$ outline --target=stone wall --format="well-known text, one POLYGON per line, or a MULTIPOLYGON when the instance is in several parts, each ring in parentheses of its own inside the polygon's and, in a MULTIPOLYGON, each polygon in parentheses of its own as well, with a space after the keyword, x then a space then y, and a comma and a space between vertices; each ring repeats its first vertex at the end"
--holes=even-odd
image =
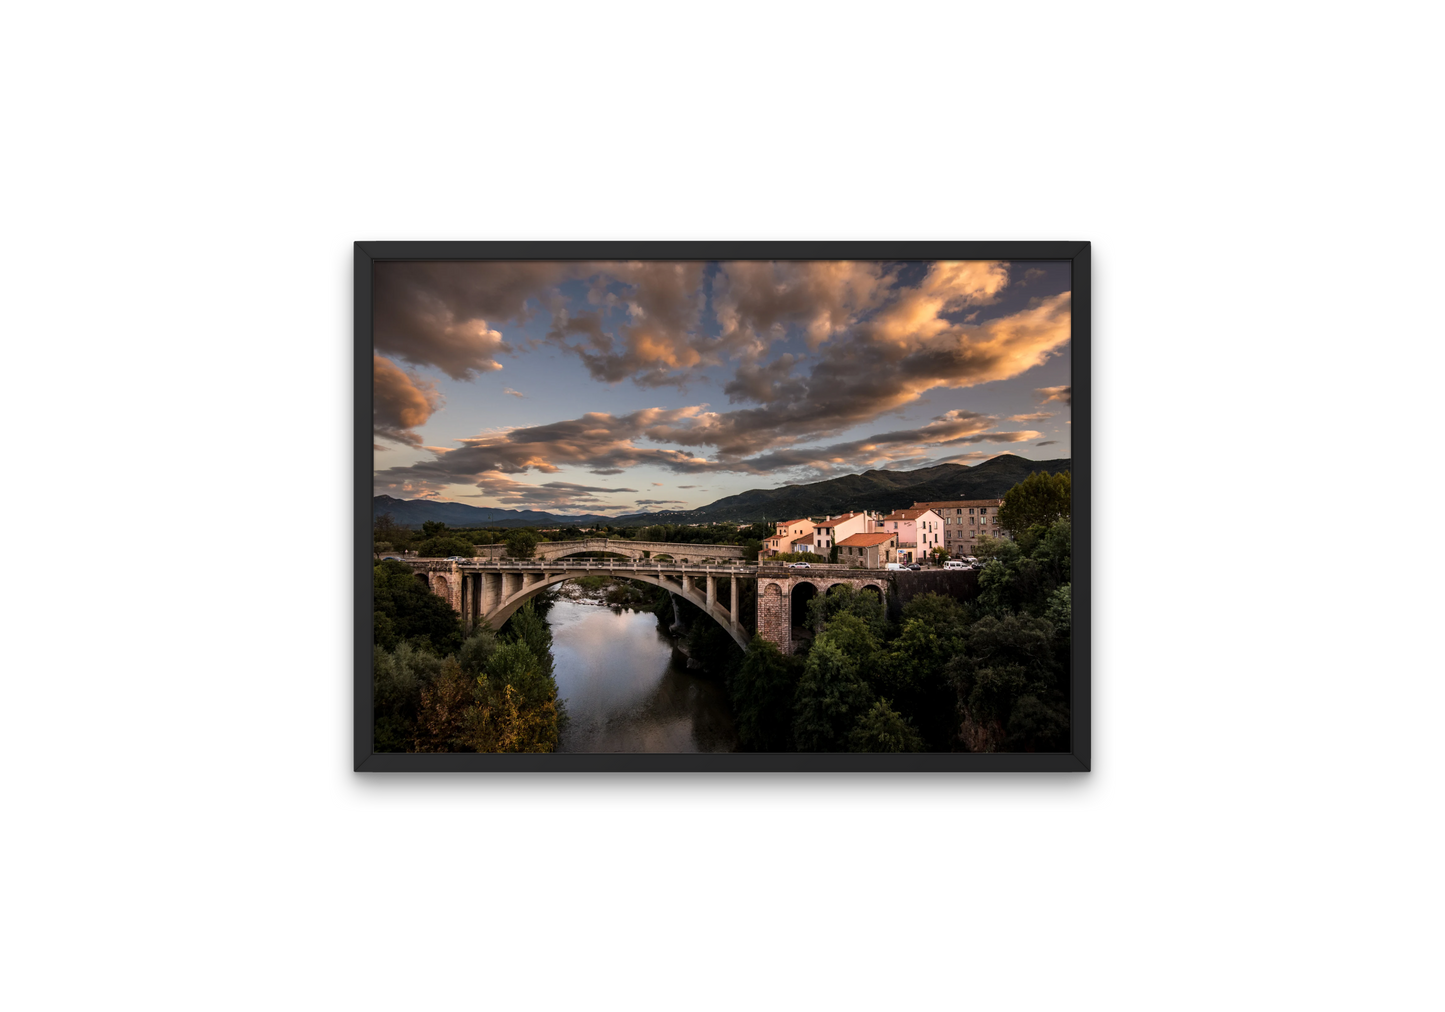
POLYGON ((758 579, 758 635, 774 643, 784 654, 791 653, 790 581, 758 579))
POLYGON ((978 595, 978 582, 979 572, 971 570, 939 570, 895 571, 891 573, 893 588, 888 598, 890 618, 897 620, 901 614, 902 607, 915 597, 927 593, 936 593, 964 601, 970 601, 978 595))

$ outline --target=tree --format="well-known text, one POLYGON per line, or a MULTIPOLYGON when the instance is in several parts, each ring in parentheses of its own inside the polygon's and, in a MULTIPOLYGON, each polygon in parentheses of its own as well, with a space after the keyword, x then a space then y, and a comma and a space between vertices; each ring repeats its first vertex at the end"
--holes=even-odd
POLYGON ((421 533, 423 538, 431 538, 441 536, 446 530, 446 524, 438 521, 425 521, 422 525, 421 533))
POLYGON ((418 543, 415 549, 422 558, 445 558, 456 555, 471 558, 475 553, 475 547, 469 540, 453 535, 451 536, 435 536, 418 543))
POLYGON ((802 678, 799 682, 794 702, 793 734, 799 751, 814 752, 846 751, 848 733, 873 700, 872 691, 859 673, 858 661, 850 656, 825 633, 816 639, 809 653, 802 678))
POLYGON ((403 642, 410 642, 442 657, 454 652, 462 646, 462 629, 459 617, 447 602, 433 593, 415 577, 409 566, 397 561, 385 560, 375 566, 373 577, 374 643, 386 650, 393 650, 403 642))
POLYGON ((1044 472, 1034 472, 1006 492, 1003 505, 999 510, 1000 526, 1016 537, 1021 533, 1036 525, 1048 526, 1057 520, 1069 518, 1071 514, 1071 472, 1065 471, 1050 475, 1044 472))
POLYGON ((402 529, 396 524, 392 513, 384 513, 374 517, 373 526, 374 543, 378 545, 384 544, 390 546, 401 540, 403 536, 402 529))
POLYGON ((517 559, 529 559, 534 557, 536 547, 541 539, 535 532, 527 529, 515 529, 507 534, 505 542, 508 556, 517 559))
POLYGON ((1066 655, 1059 648, 1067 639, 1046 619, 1010 614, 982 617, 969 628, 965 647, 947 667, 958 693, 961 723, 960 739, 969 751, 1054 751, 1068 748, 1069 716, 1066 655))
POLYGON ((935 546, 929 551, 936 564, 949 557, 949 552, 947 548, 943 546, 935 546))
POLYGON ((852 752, 883 753, 919 752, 924 751, 924 742, 910 723, 889 705, 889 701, 879 699, 861 717, 848 737, 848 749, 852 752))
POLYGON ((748 751, 784 751, 790 749, 793 706, 801 666, 795 658, 783 655, 773 643, 761 637, 753 637, 740 667, 730 680, 729 688, 740 745, 748 751))

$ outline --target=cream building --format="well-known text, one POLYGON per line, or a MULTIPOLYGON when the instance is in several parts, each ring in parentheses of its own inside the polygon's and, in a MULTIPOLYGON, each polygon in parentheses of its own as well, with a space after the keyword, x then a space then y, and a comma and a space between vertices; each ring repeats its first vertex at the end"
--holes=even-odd
POLYGON ((980 536, 1005 537, 1005 533, 999 526, 999 510, 1005 500, 992 499, 927 502, 915 503, 914 508, 928 508, 941 516, 943 523, 943 543, 953 557, 972 555, 980 536))

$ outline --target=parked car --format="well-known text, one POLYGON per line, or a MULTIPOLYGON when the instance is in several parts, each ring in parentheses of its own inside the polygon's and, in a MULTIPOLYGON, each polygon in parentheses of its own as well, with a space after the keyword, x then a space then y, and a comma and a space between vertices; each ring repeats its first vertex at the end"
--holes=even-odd
POLYGON ((790 568, 811 568, 809 563, 805 561, 801 561, 799 562, 795 562, 791 564, 790 568))
POLYGON ((455 555, 446 558, 445 561, 452 562, 457 562, 470 561, 470 558, 455 555))
POLYGON ((912 571, 917 571, 921 570, 922 566, 917 563, 909 563, 906 568, 912 571))
POLYGON ((964 570, 968 568, 968 564, 963 559, 949 559, 944 562, 944 569, 949 570, 964 570))
POLYGON ((898 571, 906 568, 903 564, 891 562, 885 564, 886 570, 898 571))

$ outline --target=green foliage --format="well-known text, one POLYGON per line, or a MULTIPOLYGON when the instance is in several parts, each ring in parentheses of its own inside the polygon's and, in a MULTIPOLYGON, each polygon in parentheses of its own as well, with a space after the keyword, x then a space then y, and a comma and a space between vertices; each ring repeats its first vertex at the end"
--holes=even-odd
POLYGON ((1071 585, 1067 583, 1056 589, 1049 597, 1044 617, 1052 623, 1061 636, 1068 637, 1071 633, 1071 606, 1072 600, 1071 585))
POLYGON ((552 645, 552 634, 534 602, 529 599, 509 619, 505 629, 506 638, 526 645, 536 659, 540 669, 547 679, 551 680, 555 674, 551 651, 552 645))
POLYGON ((1004 503, 999 512, 1000 526, 1016 537, 1024 531, 1037 525, 1047 527, 1056 521, 1071 517, 1071 472, 1063 471, 1052 475, 1036 471, 1007 491, 1004 497, 1004 503))
MULTIPOLYGON (((947 752, 952 748, 957 728, 957 697, 946 668, 961 648, 962 636, 959 626, 946 622, 940 624, 927 617, 909 617, 906 613, 900 632, 878 656, 872 672, 872 683, 877 693, 893 700, 896 707, 915 721, 930 750, 947 752)), ((956 607, 953 599, 943 599, 956 607)))
POLYGON ((377 742, 385 742, 394 750, 429 752, 554 751, 565 722, 565 711, 551 672, 550 633, 535 610, 527 606, 518 614, 523 619, 501 639, 489 629, 476 630, 454 655, 441 660, 403 644, 393 655, 377 649, 377 742))
POLYGON ((422 558, 445 558, 455 555, 471 558, 475 552, 474 546, 471 541, 455 535, 429 537, 417 544, 415 549, 422 558))
POLYGON ((870 590, 856 589, 845 583, 832 588, 825 594, 814 597, 808 604, 807 623, 816 632, 822 632, 836 615, 847 614, 857 616, 869 627, 876 639, 881 641, 887 633, 887 617, 881 595, 870 590))
POLYGON ((373 704, 375 717, 374 750, 378 752, 404 752, 412 750, 416 736, 417 709, 421 687, 434 681, 442 669, 442 660, 428 652, 402 642, 391 654, 377 646, 373 650, 373 704))
POLYGON ((797 690, 801 666, 796 659, 782 654, 774 644, 756 636, 750 643, 741 665, 730 680, 729 691, 741 748, 745 750, 773 752, 790 750, 793 700, 797 690))
POLYGON ((873 693, 859 672, 859 662, 832 639, 830 630, 816 638, 810 651, 794 700, 793 736, 798 750, 808 752, 837 752, 846 750, 848 733, 873 700, 873 693))
POLYGON ((421 535, 423 539, 428 539, 441 536, 448 529, 445 523, 437 521, 426 521, 422 524, 421 531, 421 535))
POLYGON ((949 666, 949 673, 957 689, 961 715, 961 741, 971 751, 1057 751, 1068 749, 1067 665, 1061 662, 1059 630, 1047 619, 1010 614, 982 617, 969 628, 965 647, 949 666))
POLYGON ((391 546, 403 540, 405 533, 396 523, 392 514, 384 513, 374 517, 373 524, 373 539, 376 546, 387 545, 386 549, 379 546, 377 550, 387 551, 392 550, 391 546))
POLYGON ((1014 612, 1042 615, 1048 607, 1052 596, 1059 587, 1068 584, 1071 578, 1071 521, 1060 519, 1047 527, 1034 527, 1022 533, 1016 544, 1006 547, 1007 542, 998 543, 992 559, 979 575, 980 593, 975 606, 983 613, 998 615, 1014 612))
POLYGON ((455 657, 447 657, 436 675, 420 687, 414 743, 410 751, 425 752, 458 752, 475 751, 466 740, 466 724, 469 710, 476 705, 478 682, 463 672, 455 657))
POLYGON ((922 752, 926 744, 909 721, 891 707, 888 701, 879 699, 864 713, 848 736, 848 751, 878 753, 922 752))
POLYGON ((462 645, 462 630, 459 617, 446 601, 430 592, 404 563, 389 560, 376 564, 373 573, 374 615, 374 643, 386 650, 395 650, 402 642, 408 642, 442 656, 455 652, 462 645))
POLYGON ((943 546, 936 546, 930 549, 930 554, 937 563, 949 557, 949 550, 943 546))
POLYGON ((534 556, 536 547, 542 539, 536 532, 526 529, 517 529, 508 533, 505 538, 506 550, 509 557, 517 559, 529 559, 534 556))
POLYGON ((731 669, 741 661, 743 654, 741 649, 722 625, 703 614, 700 609, 694 609, 697 618, 690 620, 685 640, 687 656, 698 665, 703 673, 716 677, 731 669))
POLYGON ((457 655, 458 661, 464 673, 472 677, 482 674, 487 664, 498 645, 498 638, 496 632, 486 625, 482 625, 473 631, 464 642, 457 655))

